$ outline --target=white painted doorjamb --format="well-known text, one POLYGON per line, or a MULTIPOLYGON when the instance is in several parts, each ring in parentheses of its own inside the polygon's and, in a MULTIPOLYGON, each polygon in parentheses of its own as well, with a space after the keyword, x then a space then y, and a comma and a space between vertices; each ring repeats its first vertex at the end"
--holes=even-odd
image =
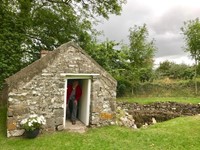
POLYGON ((84 125, 88 126, 89 125, 90 107, 90 97, 91 93, 90 95, 91 91, 90 93, 91 84, 90 83, 91 79, 84 79, 82 83, 82 89, 83 87, 82 92, 83 94, 79 103, 80 104, 79 107, 79 113, 78 111, 79 120, 84 123, 84 125))
POLYGON ((86 126, 90 125, 89 124, 90 108, 90 103, 91 97, 90 99, 91 91, 91 79, 88 79, 88 88, 87 93, 88 91, 87 96, 88 96, 87 99, 87 103, 86 116, 86 126))
POLYGON ((63 103, 64 111, 63 124, 63 125, 65 129, 66 121, 66 109, 67 95, 67 81, 69 80, 65 79, 64 92, 64 105, 63 103))

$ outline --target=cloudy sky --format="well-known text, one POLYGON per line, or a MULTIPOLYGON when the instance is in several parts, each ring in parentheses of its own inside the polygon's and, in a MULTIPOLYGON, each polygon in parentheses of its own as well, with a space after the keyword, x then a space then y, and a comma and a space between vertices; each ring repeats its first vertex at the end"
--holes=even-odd
POLYGON ((110 40, 114 40, 118 42, 122 41, 128 44, 128 39, 129 31, 128 33, 129 28, 135 25, 141 25, 146 24, 149 32, 150 39, 155 39, 155 44, 158 50, 155 55, 155 64, 159 64, 159 62, 166 60, 173 61, 177 63, 183 63, 190 64, 194 63, 190 59, 189 54, 183 51, 184 43, 183 36, 180 29, 183 25, 184 21, 192 20, 198 17, 200 18, 200 0, 127 0, 127 4, 123 5, 123 10, 120 16, 111 15, 109 20, 102 20, 101 24, 97 26, 97 30, 102 30, 104 33, 104 37, 99 37, 99 39, 104 40, 107 38, 110 40))

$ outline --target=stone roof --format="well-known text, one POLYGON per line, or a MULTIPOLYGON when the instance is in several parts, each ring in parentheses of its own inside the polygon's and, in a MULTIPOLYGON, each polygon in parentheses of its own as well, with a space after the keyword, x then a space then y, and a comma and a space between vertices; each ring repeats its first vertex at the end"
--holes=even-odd
POLYGON ((82 53, 89 59, 97 66, 101 68, 101 70, 104 70, 112 81, 116 84, 117 84, 115 79, 93 59, 79 46, 73 42, 69 42, 64 44, 63 44, 59 47, 49 53, 45 56, 37 60, 31 64, 24 68, 19 71, 13 75, 4 80, 6 81, 6 83, 9 87, 11 89, 16 88, 20 82, 26 82, 30 81, 33 77, 42 72, 42 70, 46 68, 59 54, 62 48, 66 49, 71 46, 77 49, 82 53))

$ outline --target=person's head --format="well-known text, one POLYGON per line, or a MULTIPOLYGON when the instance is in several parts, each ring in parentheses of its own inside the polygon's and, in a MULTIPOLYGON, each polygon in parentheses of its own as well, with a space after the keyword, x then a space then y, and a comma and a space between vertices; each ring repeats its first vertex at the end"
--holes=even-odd
POLYGON ((78 80, 74 80, 73 83, 73 87, 75 87, 79 84, 78 80))

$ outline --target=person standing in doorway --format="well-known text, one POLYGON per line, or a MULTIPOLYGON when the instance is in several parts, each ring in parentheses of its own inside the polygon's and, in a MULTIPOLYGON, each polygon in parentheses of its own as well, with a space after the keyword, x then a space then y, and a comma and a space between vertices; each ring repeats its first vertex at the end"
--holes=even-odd
POLYGON ((76 123, 77 111, 78 102, 82 94, 82 90, 79 84, 78 80, 74 80, 73 83, 68 85, 67 90, 67 115, 70 115, 68 116, 71 120, 73 125, 77 124, 76 123))

